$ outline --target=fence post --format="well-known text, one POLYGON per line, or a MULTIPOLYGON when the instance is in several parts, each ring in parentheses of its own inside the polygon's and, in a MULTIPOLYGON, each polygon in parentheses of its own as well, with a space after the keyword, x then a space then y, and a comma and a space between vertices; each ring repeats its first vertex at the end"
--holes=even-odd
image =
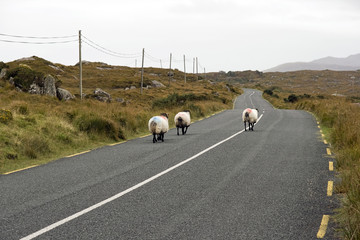
POLYGON ((186 66, 185 59, 185 55, 183 55, 184 61, 184 79, 186 85, 186 66))
POLYGON ((141 78, 141 95, 143 91, 143 82, 144 68, 144 49, 143 47, 142 56, 142 63, 141 78))
POLYGON ((79 30, 79 71, 80 85, 79 83, 80 91, 80 97, 81 101, 83 99, 82 88, 82 66, 81 51, 81 30, 79 30))
POLYGON ((170 88, 171 78, 172 78, 171 73, 172 75, 171 71, 171 67, 172 57, 172 53, 170 53, 170 63, 169 76, 169 86, 170 88))
POLYGON ((198 73, 198 59, 196 56, 196 74, 197 80, 199 80, 198 73))

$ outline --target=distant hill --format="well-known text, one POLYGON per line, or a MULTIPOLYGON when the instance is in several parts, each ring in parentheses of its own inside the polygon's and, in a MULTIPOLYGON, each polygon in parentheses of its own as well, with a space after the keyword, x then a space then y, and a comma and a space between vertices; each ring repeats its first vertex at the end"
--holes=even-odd
POLYGON ((354 71, 360 69, 360 54, 354 54, 356 55, 351 55, 345 58, 327 57, 319 59, 309 62, 298 62, 288 63, 282 64, 270 69, 264 70, 264 72, 286 72, 290 71, 309 70, 323 70, 346 71, 354 71))

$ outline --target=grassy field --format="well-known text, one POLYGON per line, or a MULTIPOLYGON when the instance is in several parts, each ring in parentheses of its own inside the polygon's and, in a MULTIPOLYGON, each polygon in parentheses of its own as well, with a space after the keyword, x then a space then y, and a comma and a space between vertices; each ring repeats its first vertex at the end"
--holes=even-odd
MULTIPOLYGON (((75 99, 67 102, 58 100, 54 97, 35 95, 17 91, 7 80, 0 80, 0 174, 34 165, 42 164, 68 155, 148 134, 147 123, 152 116, 165 112, 169 114, 169 125, 174 128, 174 117, 177 112, 187 109, 191 111, 192 120, 200 119, 222 110, 231 108, 234 97, 240 94, 242 90, 227 86, 223 83, 213 84, 206 80, 197 80, 195 75, 187 74, 187 84, 184 83, 183 73, 176 70, 169 87, 168 69, 145 68, 144 86, 150 85, 152 79, 163 83, 167 87, 143 89, 143 94, 140 94, 140 69, 107 65, 103 63, 84 63, 83 72, 83 92, 90 96, 97 87, 101 88, 111 94, 113 101, 109 103, 100 102, 91 98, 85 98, 81 101, 79 96, 75 99), (124 90, 133 86, 137 88, 130 90, 124 90), (122 98, 120 102, 116 100, 122 98)), ((75 93, 79 92, 78 70, 78 66, 66 66, 51 63, 41 58, 33 57, 34 60, 16 61, 7 64, 12 70, 21 64, 25 64, 34 70, 55 76, 61 83, 61 87, 75 93)))

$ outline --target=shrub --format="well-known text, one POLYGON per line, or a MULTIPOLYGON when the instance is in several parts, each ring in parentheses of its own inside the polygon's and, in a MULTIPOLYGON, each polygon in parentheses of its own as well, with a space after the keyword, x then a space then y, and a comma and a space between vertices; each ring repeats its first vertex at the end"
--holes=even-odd
POLYGON ((273 95, 273 91, 269 89, 266 89, 266 91, 265 89, 263 93, 265 94, 269 94, 267 95, 271 96, 273 95))
POLYGON ((111 120, 92 114, 88 115, 83 115, 79 117, 76 121, 76 124, 81 132, 82 131, 89 133, 92 133, 103 134, 108 137, 115 140, 121 139, 125 139, 125 136, 121 128, 120 128, 111 120))
POLYGON ((180 95, 176 93, 174 93, 169 95, 165 98, 158 99, 153 101, 152 107, 155 108, 159 108, 172 107, 185 105, 183 104, 190 101, 196 101, 207 100, 211 99, 211 97, 207 95, 196 95, 192 93, 188 94, 180 95))
POLYGON ((225 85, 230 89, 230 91, 236 94, 240 94, 241 92, 237 89, 233 87, 235 86, 228 84, 225 85))
POLYGON ((37 72, 31 69, 30 67, 26 66, 19 66, 19 67, 9 70, 6 74, 6 78, 8 79, 12 77, 16 86, 27 91, 30 87, 31 84, 35 82, 41 82, 44 76, 44 74, 40 72, 37 72))
POLYGON ((292 94, 288 96, 287 101, 285 99, 285 102, 289 102, 293 103, 298 101, 298 97, 294 94, 292 94))
POLYGON ((187 108, 188 109, 190 110, 192 116, 197 117, 204 117, 205 115, 201 108, 202 107, 200 107, 196 105, 191 103, 191 104, 188 105, 187 108))
POLYGON ((13 119, 13 117, 11 111, 7 110, 4 110, 0 109, 0 122, 5 124, 9 122, 9 121, 13 119))
POLYGON ((1 61, 0 64, 0 71, 4 68, 9 68, 9 66, 5 63, 1 61))

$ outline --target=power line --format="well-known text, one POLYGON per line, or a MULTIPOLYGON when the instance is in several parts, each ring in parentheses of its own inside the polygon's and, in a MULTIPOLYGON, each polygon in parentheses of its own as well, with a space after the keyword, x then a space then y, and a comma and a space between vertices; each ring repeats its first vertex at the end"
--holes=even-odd
POLYGON ((13 35, 0 33, 1 36, 11 37, 18 38, 23 38, 40 39, 55 39, 68 38, 77 37, 77 35, 61 36, 50 36, 52 37, 48 36, 46 37, 42 36, 38 37, 34 36, 27 36, 13 35))
POLYGON ((104 53, 108 53, 107 54, 119 57, 128 58, 136 58, 141 56, 141 54, 140 53, 136 53, 130 54, 116 52, 108 49, 96 43, 85 36, 83 35, 81 35, 82 37, 88 41, 89 42, 85 42, 85 40, 81 40, 83 41, 94 48, 104 53))
POLYGON ((106 51, 96 46, 95 46, 89 42, 85 40, 82 40, 82 42, 83 42, 89 46, 105 54, 120 58, 137 58, 141 56, 142 55, 126 56, 120 55, 112 53, 113 52, 106 51))
POLYGON ((59 41, 43 42, 36 42, 20 41, 14 41, 10 40, 0 39, 1 42, 15 43, 28 44, 53 44, 64 43, 75 42, 78 40, 71 40, 63 41, 59 41))

